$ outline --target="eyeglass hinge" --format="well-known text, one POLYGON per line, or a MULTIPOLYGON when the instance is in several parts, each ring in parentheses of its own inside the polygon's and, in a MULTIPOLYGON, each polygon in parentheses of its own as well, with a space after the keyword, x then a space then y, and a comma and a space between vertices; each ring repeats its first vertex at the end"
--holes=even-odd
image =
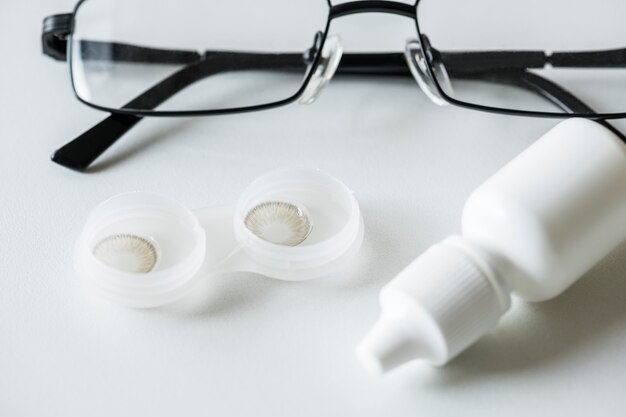
POLYGON ((72 33, 73 19, 73 14, 57 14, 45 18, 43 22, 42 41, 43 53, 51 58, 62 61, 66 60, 67 56, 67 37, 72 33))

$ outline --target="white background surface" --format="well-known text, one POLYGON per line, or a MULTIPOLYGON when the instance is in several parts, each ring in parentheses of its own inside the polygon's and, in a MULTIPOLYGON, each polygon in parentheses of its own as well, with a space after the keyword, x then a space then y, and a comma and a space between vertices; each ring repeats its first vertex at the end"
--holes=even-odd
MULTIPOLYGON (((462 204, 471 190, 551 127, 556 121, 498 116, 431 104, 411 80, 334 80, 314 106, 295 105, 260 113, 199 119, 157 119, 142 122, 100 160, 90 175, 74 173, 48 161, 52 151, 105 116, 78 103, 71 93, 66 66, 40 55, 40 20, 46 15, 70 10, 68 1, 36 0, 0 4, 0 142, 0 416, 394 416, 527 415, 618 416, 626 412, 626 249, 624 245, 557 300, 535 305, 516 305, 496 330, 442 370, 415 365, 381 379, 371 378, 358 366, 352 350, 378 316, 377 293, 382 286, 429 245, 458 230, 462 204), (87 213, 104 198, 128 190, 147 190, 170 196, 193 208, 232 203, 252 178, 280 166, 318 167, 340 178, 354 190, 366 218, 366 241, 357 266, 344 277, 300 284, 280 282, 250 275, 232 275, 215 282, 213 290, 192 309, 179 306, 153 311, 132 311, 85 298, 71 268, 72 247, 87 213)), ((347 17, 335 25, 349 51, 359 38, 377 47, 374 37, 389 32, 385 40, 399 48, 410 33, 384 29, 393 21, 383 17, 347 17)))

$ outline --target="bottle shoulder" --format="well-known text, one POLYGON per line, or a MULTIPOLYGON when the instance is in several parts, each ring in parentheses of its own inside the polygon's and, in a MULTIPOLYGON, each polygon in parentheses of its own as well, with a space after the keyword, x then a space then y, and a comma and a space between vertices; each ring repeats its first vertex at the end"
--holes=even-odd
POLYGON ((551 298, 561 293, 568 285, 566 271, 558 266, 561 264, 559 243, 551 232, 549 221, 534 209, 506 193, 495 193, 488 189, 479 189, 468 201, 463 212, 462 223, 463 238, 479 249, 483 255, 507 284, 513 294, 529 301, 539 301, 551 298))

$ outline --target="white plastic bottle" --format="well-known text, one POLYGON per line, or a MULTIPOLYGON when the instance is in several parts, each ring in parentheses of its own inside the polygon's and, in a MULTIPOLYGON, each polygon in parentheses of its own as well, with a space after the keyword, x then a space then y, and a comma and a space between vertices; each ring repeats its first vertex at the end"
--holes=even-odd
POLYGON ((361 362, 372 371, 382 373, 414 359, 423 359, 435 365, 444 364, 489 331, 509 308, 511 293, 529 301, 547 300, 561 293, 626 239, 626 146, 617 136, 597 123, 581 119, 572 119, 561 123, 483 184, 469 198, 463 211, 463 235, 451 237, 430 248, 381 290, 382 316, 356 350, 361 362))

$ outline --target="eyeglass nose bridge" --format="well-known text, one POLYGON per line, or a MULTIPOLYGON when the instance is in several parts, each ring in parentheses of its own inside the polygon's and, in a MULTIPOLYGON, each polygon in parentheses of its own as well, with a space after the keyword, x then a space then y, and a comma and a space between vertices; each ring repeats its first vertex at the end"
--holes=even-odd
POLYGON ((387 1, 368 0, 364 1, 354 1, 331 6, 329 17, 330 20, 340 17, 354 14, 369 13, 383 13, 399 15, 415 19, 417 18, 417 4, 409 4, 392 1, 387 1))
MULTIPOLYGON (((339 65, 343 52, 343 50, 339 36, 334 35, 327 37, 321 55, 320 60, 314 69, 314 72, 308 82, 304 92, 299 100, 299 104, 313 104, 321 94, 323 90, 333 77, 339 65)), ((336 18, 350 15, 366 13, 380 13, 393 14, 415 19, 417 18, 417 3, 412 5, 393 1, 360 0, 331 6, 329 14, 329 22, 336 18)), ((316 45, 319 38, 316 37, 316 45)), ((428 92, 426 94, 433 99, 428 92)), ((314 45, 313 50, 317 47, 314 45)))

